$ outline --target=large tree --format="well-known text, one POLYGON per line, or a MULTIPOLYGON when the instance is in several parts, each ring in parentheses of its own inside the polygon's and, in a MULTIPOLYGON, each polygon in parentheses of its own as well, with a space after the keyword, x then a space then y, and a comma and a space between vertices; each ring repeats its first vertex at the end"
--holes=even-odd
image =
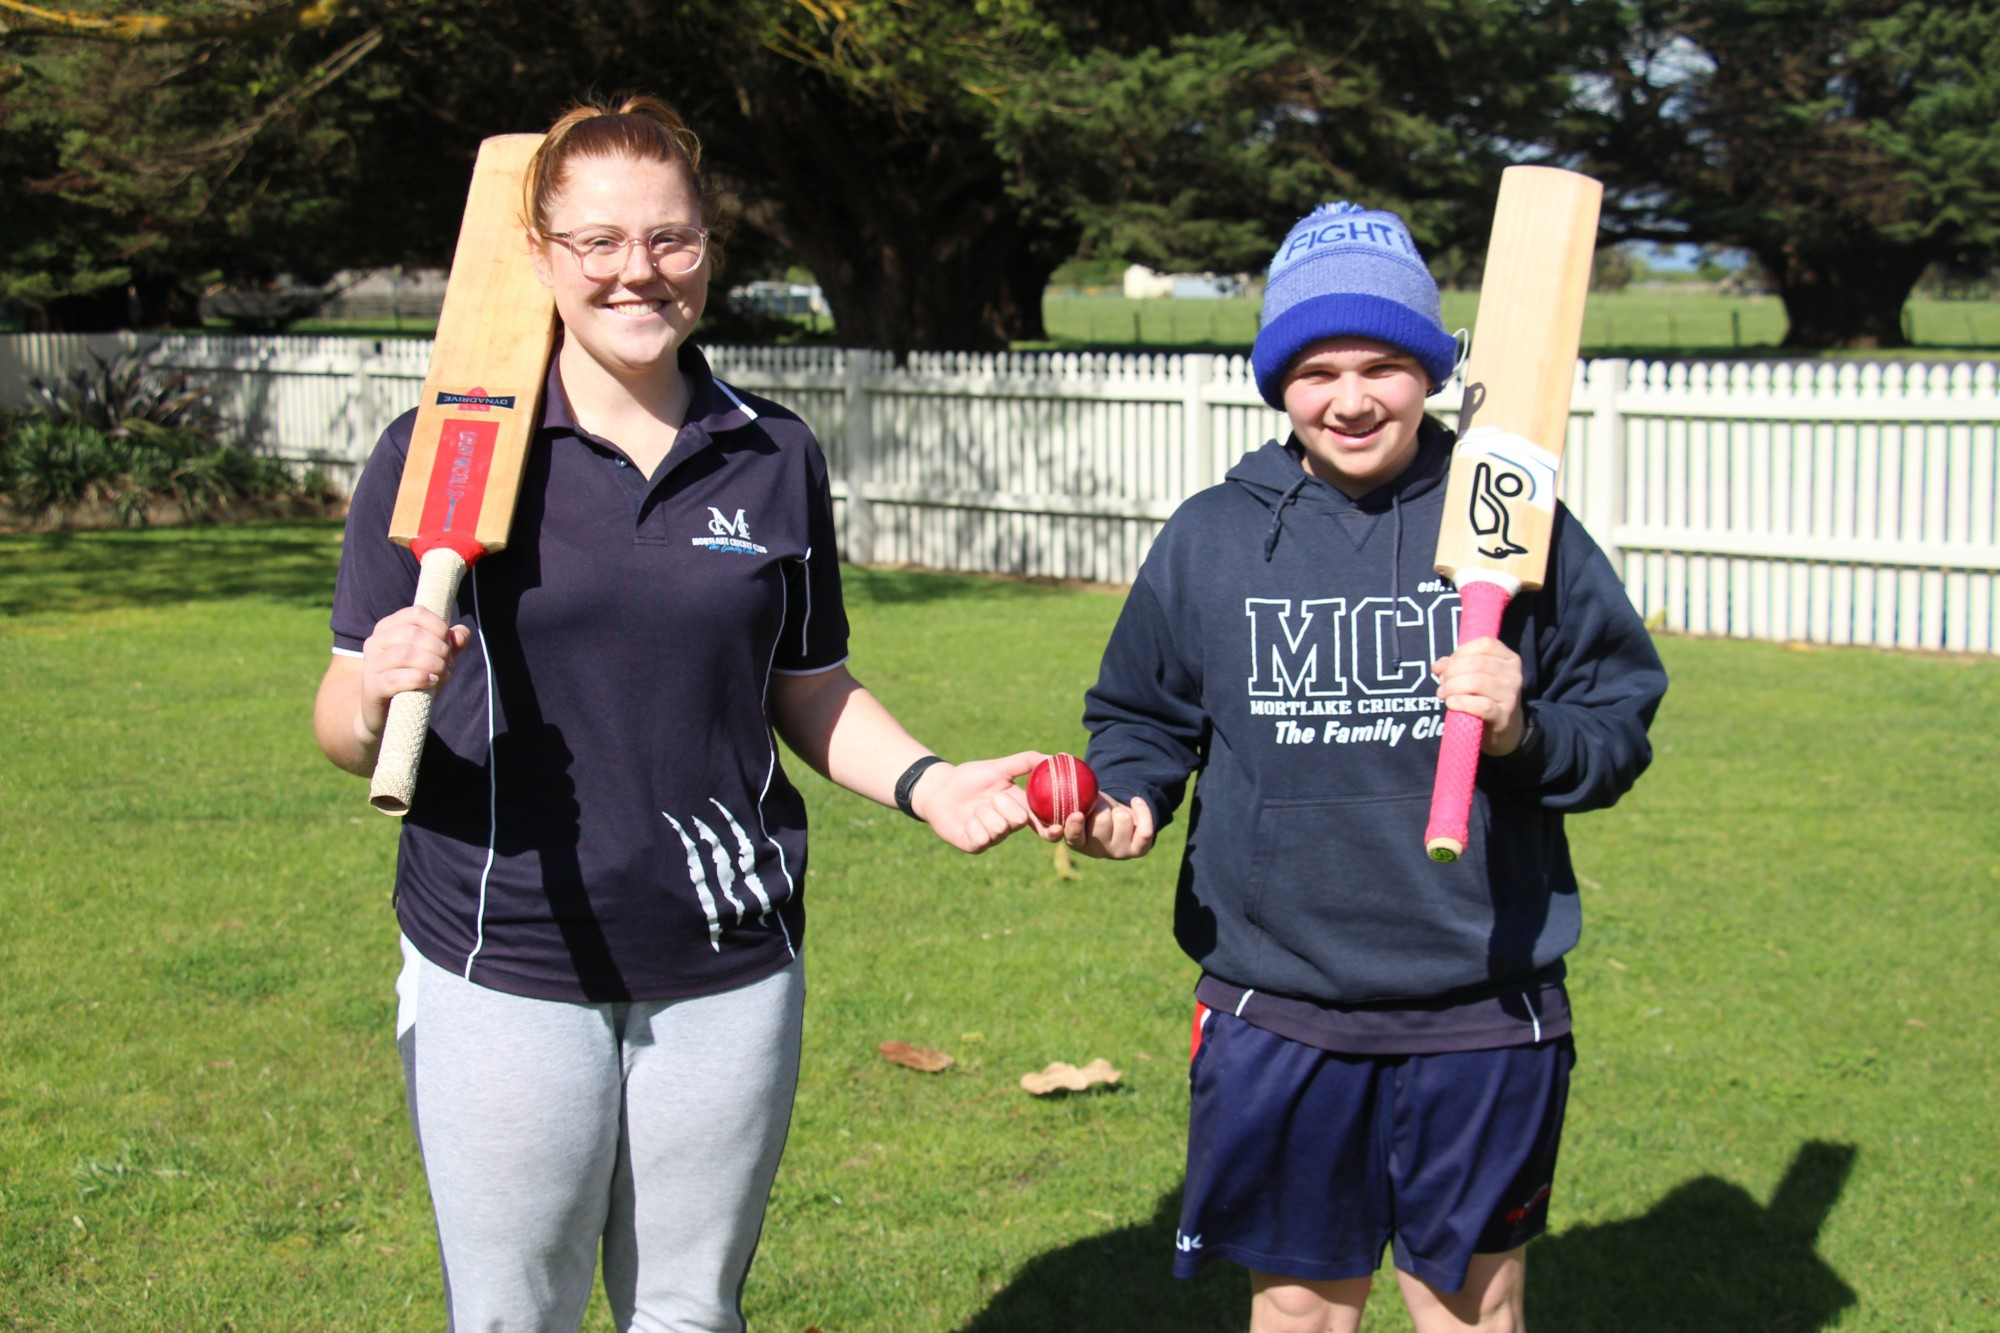
POLYGON ((2000 4, 1984 0, 1942 6, 1931 0, 1637 0, 1615 26, 1600 32, 1595 110, 1577 120, 1570 144, 1588 150, 1593 167, 1614 186, 1613 230, 1627 237, 1739 247, 1755 255, 1786 306, 1788 347, 1904 347, 1902 308, 1917 278, 1934 262, 1968 266, 1989 261, 2000 239, 2000 4))
POLYGON ((192 323, 205 284, 255 282, 285 272, 319 278, 344 265, 394 253, 422 224, 357 228, 355 200, 380 168, 357 150, 372 120, 393 111, 392 91, 367 82, 368 58, 381 42, 381 28, 364 13, 341 15, 332 4, 276 0, 261 7, 174 6, 158 12, 44 10, 0 0, 0 57, 7 71, 0 94, 0 298, 23 307, 44 327, 82 328, 192 323))

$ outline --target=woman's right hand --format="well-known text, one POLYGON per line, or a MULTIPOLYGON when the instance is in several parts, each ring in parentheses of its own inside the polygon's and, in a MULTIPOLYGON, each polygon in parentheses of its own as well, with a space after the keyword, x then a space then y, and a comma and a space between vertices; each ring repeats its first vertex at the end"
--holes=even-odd
POLYGON ((340 768, 365 777, 373 771, 392 697, 407 690, 432 688, 447 679, 458 654, 470 641, 469 627, 447 625, 432 612, 411 605, 381 620, 364 643, 361 658, 334 654, 322 680, 314 705, 314 732, 321 750, 340 768))
POLYGON ((380 721, 385 718, 391 697, 401 692, 434 688, 447 680, 457 656, 470 640, 470 629, 463 625, 447 625, 440 617, 425 608, 409 605, 380 620, 362 647, 362 707, 379 715, 374 731, 380 735, 380 721))

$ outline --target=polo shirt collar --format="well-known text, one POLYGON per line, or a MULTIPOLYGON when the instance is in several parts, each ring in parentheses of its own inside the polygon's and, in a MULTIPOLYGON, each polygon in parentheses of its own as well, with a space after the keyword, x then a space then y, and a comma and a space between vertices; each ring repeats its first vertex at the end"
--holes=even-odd
MULTIPOLYGON (((758 419, 758 412, 732 388, 716 378, 699 346, 685 341, 678 350, 678 366, 690 385, 689 411, 682 428, 695 427, 708 437, 747 426, 758 419)), ((552 352, 546 377, 540 428, 582 436, 588 435, 576 422, 561 380, 558 355, 552 352)), ((559 335, 555 351, 562 346, 559 335)))

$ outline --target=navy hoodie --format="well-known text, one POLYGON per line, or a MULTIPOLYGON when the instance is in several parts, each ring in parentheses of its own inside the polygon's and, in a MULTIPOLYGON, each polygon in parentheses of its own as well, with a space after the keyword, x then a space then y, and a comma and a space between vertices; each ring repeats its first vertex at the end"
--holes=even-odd
POLYGON ((1197 773, 1174 915, 1178 943, 1210 976, 1244 987, 1331 1004, 1471 999, 1561 974, 1561 957, 1577 942, 1580 919, 1563 815, 1611 805, 1650 762, 1647 728, 1667 685, 1664 667, 1610 564, 1582 527, 1559 506, 1546 587, 1513 599, 1501 638, 1520 653, 1533 742, 1505 758, 1483 757, 1466 855, 1448 866, 1429 860, 1423 847, 1443 713, 1429 665, 1455 647, 1458 594, 1433 568, 1452 434, 1427 421, 1417 456, 1400 477, 1355 500, 1303 470, 1296 445, 1272 442, 1242 458, 1221 484, 1188 499, 1162 529, 1126 602, 1085 705, 1089 761, 1108 795, 1144 798, 1164 825, 1197 773))

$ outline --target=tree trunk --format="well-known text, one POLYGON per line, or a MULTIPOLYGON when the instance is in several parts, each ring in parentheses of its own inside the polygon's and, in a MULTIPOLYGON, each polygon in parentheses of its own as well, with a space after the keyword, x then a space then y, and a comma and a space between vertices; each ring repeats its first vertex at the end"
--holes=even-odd
POLYGON ((60 296, 29 316, 29 323, 38 332, 97 332, 151 328, 200 329, 199 295, 170 278, 141 276, 129 285, 109 286, 88 293, 60 296))
POLYGON ((1794 242, 1758 251, 1758 257, 1776 285, 1789 322, 1782 346, 1804 350, 1901 348, 1909 346, 1902 319, 1903 308, 1931 256, 1913 247, 1886 246, 1807 250, 1794 242))
POLYGON ((162 328, 182 330, 198 330, 203 326, 200 311, 200 295, 175 277, 141 275, 135 280, 133 288, 137 309, 136 326, 143 328, 162 328))
POLYGON ((134 304, 129 287, 120 285, 102 288, 86 293, 58 296, 29 314, 29 324, 34 331, 72 333, 116 331, 132 327, 134 304))
POLYGON ((787 239, 805 258, 825 289, 843 345, 907 352, 936 350, 1005 351, 1013 341, 1045 338, 1041 294, 1060 259, 1036 251, 1003 207, 987 218, 954 217, 949 234, 937 235, 928 247, 915 233, 919 219, 902 218, 899 240, 860 247, 837 227, 822 228, 806 217, 787 239))
POLYGON ((904 125, 894 116, 817 85, 818 75, 793 73, 767 81, 713 137, 732 141, 730 159, 762 167, 763 178, 735 183, 752 202, 745 220, 796 252, 811 269, 828 297, 842 344, 904 353, 920 350, 1004 351, 1011 341, 1041 335, 1041 287, 1077 242, 1073 227, 1038 225, 1006 190, 1006 169, 973 125, 953 126, 940 120, 904 125))

